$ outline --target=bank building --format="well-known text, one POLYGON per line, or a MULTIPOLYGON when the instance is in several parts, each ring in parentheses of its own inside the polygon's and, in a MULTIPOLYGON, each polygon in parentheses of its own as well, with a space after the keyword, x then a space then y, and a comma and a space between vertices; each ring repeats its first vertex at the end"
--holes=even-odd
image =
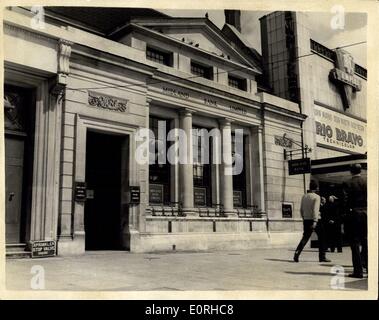
POLYGON ((6 242, 7 256, 55 253, 59 255, 81 254, 89 250, 124 250, 132 252, 243 249, 262 247, 292 246, 298 241, 303 228, 298 205, 312 177, 320 183, 320 193, 339 192, 342 181, 347 178, 350 163, 361 163, 366 170, 366 88, 367 70, 355 63, 347 48, 330 49, 312 39, 305 13, 274 12, 260 18, 262 54, 246 42, 240 21, 240 11, 225 10, 225 26, 220 29, 207 16, 200 18, 175 18, 151 9, 122 8, 44 7, 43 18, 38 20, 30 8, 12 7, 4 10, 4 107, 6 242), (211 136, 209 145, 218 146, 222 161, 204 163, 197 158, 192 162, 140 163, 136 154, 143 141, 138 139, 139 131, 148 128, 155 134, 150 139, 149 155, 156 159, 158 146, 165 152, 177 141, 179 131, 186 133, 185 151, 191 156, 196 148, 212 160, 212 148, 205 148, 201 129, 217 129, 223 134, 211 136), (242 146, 238 159, 244 164, 236 175, 225 174, 231 165, 225 159, 236 159, 236 140, 242 146), (170 141, 158 134, 159 128, 172 136, 170 141), (243 133, 237 140, 237 130, 243 133))

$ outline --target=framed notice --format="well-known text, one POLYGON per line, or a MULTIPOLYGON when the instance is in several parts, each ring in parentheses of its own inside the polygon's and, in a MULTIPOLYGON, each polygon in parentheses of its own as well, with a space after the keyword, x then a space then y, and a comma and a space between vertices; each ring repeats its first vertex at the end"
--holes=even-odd
POLYGON ((202 187, 195 187, 194 190, 194 204, 197 206, 206 206, 206 199, 207 193, 206 188, 202 187))
POLYGON ((140 202, 140 187, 138 186, 130 186, 130 203, 133 204, 139 204, 140 202))
POLYGON ((233 191, 233 206, 236 207, 241 207, 243 206, 242 195, 242 191, 233 191))
POLYGON ((46 241, 32 241, 31 244, 31 250, 32 258, 52 257, 56 255, 56 241, 50 240, 46 241))
POLYGON ((87 186, 85 182, 75 182, 75 201, 80 202, 84 202, 86 199, 86 190, 87 186))
POLYGON ((293 210, 293 204, 291 203, 282 203, 282 218, 292 218, 293 210))
POLYGON ((149 203, 152 204, 163 204, 164 200, 164 186, 160 184, 150 184, 149 187, 149 203))

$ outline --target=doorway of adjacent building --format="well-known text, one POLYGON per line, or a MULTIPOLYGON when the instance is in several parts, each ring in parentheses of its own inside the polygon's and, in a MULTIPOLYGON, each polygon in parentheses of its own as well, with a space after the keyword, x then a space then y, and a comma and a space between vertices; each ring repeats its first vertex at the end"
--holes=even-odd
POLYGON ((10 85, 5 85, 4 90, 4 109, 5 151, 5 213, 6 245, 24 244, 27 241, 29 236, 32 170, 33 164, 34 128, 35 114, 33 106, 35 103, 34 90, 10 85))
POLYGON ((84 218, 85 226, 85 240, 86 250, 118 250, 122 249, 122 196, 124 184, 126 180, 126 176, 123 152, 125 143, 125 137, 97 132, 87 131, 86 156, 86 170, 87 198, 85 206, 85 214, 84 218))

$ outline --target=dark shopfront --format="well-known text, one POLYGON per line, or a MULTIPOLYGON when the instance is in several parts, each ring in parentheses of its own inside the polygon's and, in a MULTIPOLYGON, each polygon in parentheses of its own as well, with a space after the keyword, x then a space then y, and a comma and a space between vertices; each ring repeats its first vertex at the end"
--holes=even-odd
MULTIPOLYGON (((339 204, 341 214, 343 215, 343 192, 342 188, 343 182, 351 177, 350 170, 350 165, 358 163, 362 165, 362 176, 366 178, 367 176, 367 154, 357 154, 353 155, 316 160, 312 161, 312 166, 311 170, 312 178, 318 181, 320 196, 327 198, 332 195, 336 197, 339 204)), ((348 245, 348 241, 343 233, 344 229, 342 225, 343 241, 344 246, 348 245)), ((317 247, 317 241, 313 240, 310 247, 317 247)))

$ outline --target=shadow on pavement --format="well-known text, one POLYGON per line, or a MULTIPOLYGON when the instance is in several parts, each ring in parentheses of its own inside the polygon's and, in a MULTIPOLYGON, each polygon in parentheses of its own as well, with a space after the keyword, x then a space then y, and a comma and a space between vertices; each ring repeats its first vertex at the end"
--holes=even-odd
POLYGON ((286 271, 284 272, 288 274, 299 275, 307 275, 330 276, 334 276, 329 272, 300 272, 290 271, 286 271))
POLYGON ((351 269, 354 267, 351 265, 344 265, 333 263, 333 260, 331 263, 325 264, 320 264, 320 266, 327 267, 332 267, 337 265, 342 267, 345 268, 351 269))
POLYGON ((294 262, 293 259, 282 259, 272 258, 268 258, 264 260, 268 261, 281 262, 292 262, 290 263, 294 262))
MULTIPOLYGON (((295 263, 293 259, 285 259, 269 258, 264 259, 267 261, 281 262, 294 263, 295 263)), ((318 263, 318 262, 317 258, 316 260, 299 260, 299 263, 310 263, 308 262, 314 263, 318 263)), ((334 264, 328 265, 324 264, 323 266, 327 266, 331 267, 335 265, 334 264)))
MULTIPOLYGON (((311 252, 318 253, 318 249, 316 248, 309 248, 307 249, 303 249, 302 252, 311 252)), ((293 248, 289 249, 288 250, 288 251, 293 252, 297 251, 294 249, 296 248, 291 249, 293 248)))
POLYGON ((365 279, 361 279, 349 282, 345 282, 345 289, 353 289, 368 290, 368 280, 366 277, 365 279))

